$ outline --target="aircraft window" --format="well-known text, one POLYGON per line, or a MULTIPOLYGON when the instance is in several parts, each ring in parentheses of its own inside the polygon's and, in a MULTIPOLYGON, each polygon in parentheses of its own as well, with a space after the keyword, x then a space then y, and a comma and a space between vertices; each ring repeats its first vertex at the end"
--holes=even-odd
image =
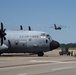
POLYGON ((30 36, 25 36, 25 38, 28 38, 30 36))
POLYGON ((20 36, 18 37, 23 38, 25 36, 20 36))
POLYGON ((21 36, 20 37, 21 39, 21 36))
POLYGON ((29 39, 30 42, 32 39, 29 39))
POLYGON ((37 35, 35 35, 31 37, 35 38, 39 38, 38 37, 37 35))
POLYGON ((22 45, 25 46, 25 44, 22 45))
POLYGON ((48 43, 48 40, 46 40, 46 43, 48 43))
POLYGON ((42 33, 41 36, 45 36, 45 33, 42 33))
POLYGON ((41 38, 46 38, 46 36, 41 36, 41 38))
POLYGON ((16 43, 14 44, 18 45, 18 43, 16 43))
POLYGON ((32 36, 33 38, 37 36, 32 36))
POLYGON ((51 36, 47 34, 46 36, 49 37, 51 36))
POLYGON ((23 39, 23 36, 22 37, 23 39))
POLYGON ((41 38, 46 38, 46 36, 43 32, 41 35, 41 38))
POLYGON ((38 35, 37 38, 39 37, 38 35))
POLYGON ((48 33, 46 36, 49 40, 51 37, 48 33))
POLYGON ((31 35, 28 37, 33 37, 31 35))

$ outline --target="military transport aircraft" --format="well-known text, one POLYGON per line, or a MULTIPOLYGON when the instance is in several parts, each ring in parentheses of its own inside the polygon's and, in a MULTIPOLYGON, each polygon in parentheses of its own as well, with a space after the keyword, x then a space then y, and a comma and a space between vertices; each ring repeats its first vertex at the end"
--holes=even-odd
POLYGON ((0 55, 3 53, 34 53, 39 55, 37 56, 43 56, 44 54, 44 52, 51 51, 54 49, 58 48, 60 45, 57 41, 53 40, 49 34, 45 32, 39 31, 32 31, 30 25, 29 27, 29 31, 25 31, 21 29, 23 29, 22 26, 20 31, 6 31, 6 29, 4 29, 2 21, 1 23, 0 36, 0 37, 1 41, 0 42, 0 55))
POLYGON ((57 27, 56 24, 54 24, 55 30, 61 30, 61 27, 57 27))
POLYGON ((65 28, 67 27, 62 25, 58 26, 55 24, 53 24, 55 25, 50 27, 50 28, 54 28, 56 30, 62 30, 60 29, 65 28))

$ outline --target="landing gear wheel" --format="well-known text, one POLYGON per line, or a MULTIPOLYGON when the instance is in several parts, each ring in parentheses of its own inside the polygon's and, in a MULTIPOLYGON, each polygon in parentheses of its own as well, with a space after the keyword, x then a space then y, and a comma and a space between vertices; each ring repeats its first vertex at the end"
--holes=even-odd
POLYGON ((68 52, 67 55, 70 56, 70 52, 68 52))
POLYGON ((45 54, 43 52, 39 52, 38 55, 39 56, 43 56, 45 54))
POLYGON ((63 53, 61 52, 59 52, 59 55, 63 55, 63 53))

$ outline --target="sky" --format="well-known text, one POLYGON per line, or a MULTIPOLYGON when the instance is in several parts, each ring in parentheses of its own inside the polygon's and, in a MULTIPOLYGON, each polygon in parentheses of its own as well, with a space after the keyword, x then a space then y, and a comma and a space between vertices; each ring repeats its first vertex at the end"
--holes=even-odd
POLYGON ((52 39, 56 40, 61 43, 76 43, 76 0, 0 0, 0 22, 3 22, 4 26, 4 28, 6 28, 8 30, 19 30, 20 25, 23 25, 24 30, 28 30, 28 26, 31 26, 32 30, 43 31, 49 33, 52 38, 52 39), (59 25, 63 25, 67 27, 66 28, 62 28, 62 30, 54 30, 53 28, 49 28, 51 25, 52 27, 54 23, 58 25, 59 27, 59 25))

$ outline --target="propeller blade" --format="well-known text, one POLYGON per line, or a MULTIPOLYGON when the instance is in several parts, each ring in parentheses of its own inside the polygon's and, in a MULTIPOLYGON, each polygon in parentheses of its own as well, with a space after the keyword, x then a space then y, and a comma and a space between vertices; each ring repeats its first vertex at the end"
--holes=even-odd
POLYGON ((3 44, 3 37, 1 37, 1 47, 3 44))
POLYGON ((6 40, 6 37, 4 37, 4 40, 6 40))
POLYGON ((20 30, 23 30, 23 28, 21 24, 20 26, 20 30))
POLYGON ((7 30, 5 29, 2 31, 5 32, 7 30))
POLYGON ((31 31, 31 27, 29 26, 28 25, 29 31, 31 31))
POLYGON ((4 35, 5 37, 6 33, 4 33, 4 35))
POLYGON ((3 31, 3 23, 1 21, 1 31, 3 31))
POLYGON ((3 40, 6 40, 5 34, 6 36, 5 30, 7 30, 3 28, 3 23, 1 21, 1 26, 0 33, 1 43, 1 47, 3 44, 3 40))

